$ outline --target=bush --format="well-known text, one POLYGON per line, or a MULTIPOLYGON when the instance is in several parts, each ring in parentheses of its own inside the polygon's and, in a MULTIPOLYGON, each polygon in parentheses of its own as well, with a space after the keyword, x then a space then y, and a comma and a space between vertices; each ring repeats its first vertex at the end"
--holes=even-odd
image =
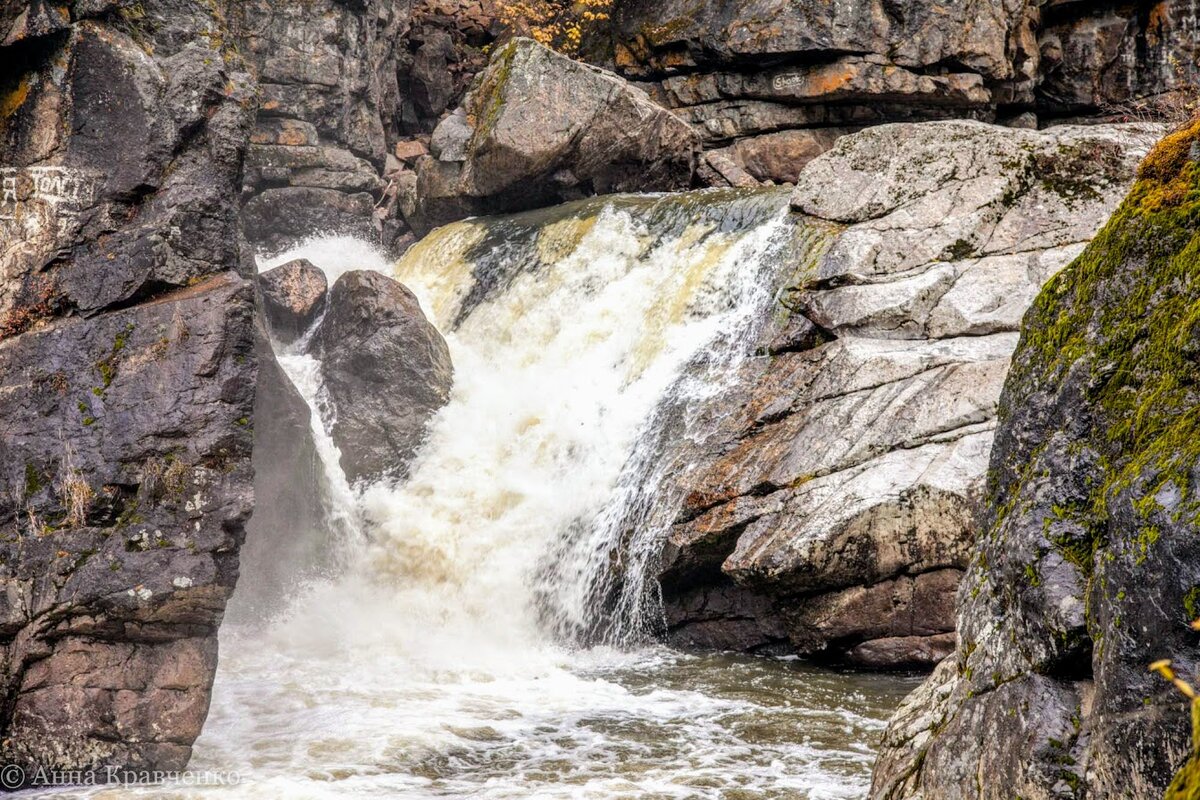
POLYGON ((501 22, 519 35, 525 35, 546 46, 566 54, 573 54, 579 50, 585 34, 608 19, 613 0, 501 0, 498 7, 501 22))

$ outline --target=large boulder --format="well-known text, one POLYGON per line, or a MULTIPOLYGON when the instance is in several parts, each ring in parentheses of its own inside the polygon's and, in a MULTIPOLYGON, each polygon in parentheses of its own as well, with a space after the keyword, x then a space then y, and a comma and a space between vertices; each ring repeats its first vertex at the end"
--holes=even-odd
POLYGON ((435 129, 432 142, 433 155, 418 162, 418 200, 412 221, 420 231, 473 214, 526 210, 592 194, 680 189, 691 184, 700 139, 688 124, 615 75, 572 60, 528 39, 514 39, 497 51, 458 109, 435 129))
POLYGON ((900 709, 890 726, 875 770, 873 796, 880 798, 956 798, 981 774, 1012 776, 1012 781, 979 785, 982 798, 1121 797, 1148 800, 1163 797, 1173 774, 1191 752, 1188 705, 1176 689, 1147 670, 1148 663, 1170 657, 1181 676, 1195 675, 1198 664, 1193 620, 1200 615, 1200 543, 1196 511, 1200 459, 1196 380, 1200 278, 1194 263, 1200 240, 1200 123, 1194 123, 1164 139, 1143 163, 1133 190, 1108 224, 1076 261, 1045 287, 1026 317, 1001 406, 979 539, 961 590, 957 617, 960 640, 956 655, 900 709))
POLYGON ((351 482, 406 475, 408 463, 424 439, 429 418, 448 401, 454 372, 446 342, 423 314, 416 297, 405 286, 375 271, 350 271, 341 276, 331 289, 326 316, 317 335, 325 389, 333 408, 332 436, 340 451, 342 468, 351 482))
POLYGON ((258 283, 264 318, 271 336, 280 343, 287 346, 309 330, 324 310, 328 285, 325 273, 306 259, 297 259, 259 274, 258 283))
POLYGON ((219 48, 229 35, 211 3, 191 0, 145 0, 139 4, 17 2, 15 23, 0 11, 0 64, 0 294, 0 626, 1 762, 22 767, 32 780, 36 770, 183 769, 207 712, 216 663, 218 625, 238 575, 238 553, 252 505, 251 450, 256 373, 254 293, 241 247, 236 206, 242 159, 253 117, 253 91, 234 51, 219 48))
POLYGON ((739 396, 720 400, 731 411, 681 486, 686 500, 664 550, 662 581, 673 642, 713 646, 719 613, 691 614, 696 595, 720 591, 734 637, 720 645, 743 649, 755 630, 765 635, 750 647, 778 647, 771 633, 782 630, 794 651, 835 656, 869 666, 933 665, 953 646, 953 594, 969 558, 1001 393, 1022 316, 1043 282, 1076 257, 1128 189, 1137 162, 1160 132, 1155 126, 1063 127, 1040 133, 965 122, 881 126, 847 137, 804 169, 792 198, 811 246, 783 298, 786 312, 759 345, 774 357, 754 360, 745 368, 739 396))

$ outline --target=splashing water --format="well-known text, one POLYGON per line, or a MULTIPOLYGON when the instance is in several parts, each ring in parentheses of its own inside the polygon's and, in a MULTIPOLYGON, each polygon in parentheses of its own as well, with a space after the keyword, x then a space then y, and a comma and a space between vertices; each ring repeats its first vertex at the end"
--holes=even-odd
MULTIPOLYGON (((795 257, 795 223, 787 217, 785 194, 725 192, 663 197, 611 197, 503 219, 466 221, 433 232, 394 267, 368 246, 354 240, 315 240, 260 266, 265 269, 300 255, 335 276, 355 267, 390 272, 414 291, 447 340, 456 370, 451 402, 436 416, 406 483, 351 490, 340 473, 326 418, 313 426, 317 446, 334 488, 331 513, 354 535, 333 537, 344 569, 335 579, 313 582, 291 599, 288 612, 265 627, 225 626, 211 718, 196 748, 193 769, 238 770, 244 782, 203 792, 253 798, 436 797, 538 798, 699 797, 853 798, 865 794, 874 737, 913 679, 847 676, 776 659, 681 655, 647 643, 656 623, 653 564, 676 504, 666 480, 706 429, 695 409, 728 388, 770 310, 775 287, 795 257)), ((312 407, 323 409, 318 364, 310 355, 285 351, 279 360, 312 407)))

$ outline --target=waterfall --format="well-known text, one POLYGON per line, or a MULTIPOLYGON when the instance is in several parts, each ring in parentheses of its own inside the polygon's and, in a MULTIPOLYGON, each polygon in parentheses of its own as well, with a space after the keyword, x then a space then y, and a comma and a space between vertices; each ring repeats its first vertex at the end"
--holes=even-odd
MULTIPOLYGON (((673 513, 662 470, 672 453, 658 433, 678 412, 721 392, 766 316, 791 232, 784 192, 592 200, 497 221, 458 223, 410 251, 396 268, 396 277, 415 291, 446 335, 456 367, 456 385, 450 403, 435 420, 428 443, 404 486, 373 486, 363 497, 365 513, 377 535, 372 556, 374 567, 394 579, 441 592, 458 626, 519 631, 530 641, 551 633, 576 636, 601 631, 607 641, 627 642, 653 629, 654 604, 646 602, 655 550, 673 513)), ((673 426, 675 449, 702 433, 685 420, 673 426)))
POLYGON ((907 685, 862 683, 859 707, 846 707, 838 681, 787 662, 675 654, 648 641, 660 622, 654 567, 680 500, 673 476, 687 468, 772 313, 775 289, 795 270, 803 244, 783 190, 599 198, 523 215, 460 222, 432 232, 393 266, 361 241, 316 239, 260 267, 304 256, 334 277, 350 268, 378 269, 407 284, 447 340, 456 371, 451 399, 435 418, 405 481, 350 488, 340 474, 317 362, 294 347, 279 360, 314 411, 314 437, 333 489, 332 514, 344 532, 327 544, 340 551, 337 574, 308 581, 270 626, 225 626, 210 723, 197 746, 197 766, 240 767, 256 779, 240 796, 615 797, 647 792, 666 797, 718 797, 740 788, 762 796, 856 797, 864 791, 871 750, 865 744, 907 685), (817 741, 796 742, 801 727, 817 741))

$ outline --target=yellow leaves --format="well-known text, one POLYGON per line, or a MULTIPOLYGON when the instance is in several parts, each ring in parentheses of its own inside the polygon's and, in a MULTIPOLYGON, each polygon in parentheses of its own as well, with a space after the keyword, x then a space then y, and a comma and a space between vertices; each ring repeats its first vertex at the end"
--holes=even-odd
POLYGON ((568 54, 577 52, 590 28, 609 19, 613 0, 501 0, 498 6, 500 21, 519 35, 526 35, 543 45, 568 54))
POLYGON ((1194 688, 1188 683, 1177 677, 1171 666, 1172 662, 1168 658, 1154 662, 1149 665, 1149 670, 1157 673, 1165 680, 1170 682, 1184 695, 1192 700, 1197 700, 1197 694, 1194 688))

